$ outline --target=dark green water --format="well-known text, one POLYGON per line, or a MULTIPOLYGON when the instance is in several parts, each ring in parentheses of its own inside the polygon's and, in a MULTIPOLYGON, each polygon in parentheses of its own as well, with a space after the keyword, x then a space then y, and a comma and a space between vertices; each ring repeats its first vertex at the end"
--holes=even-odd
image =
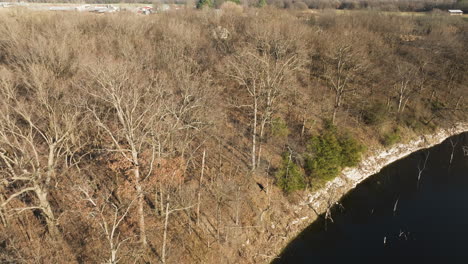
POLYGON ((463 150, 463 146, 468 147, 468 133, 451 138, 430 149, 419 151, 386 167, 379 173, 369 178, 340 200, 341 206, 332 207, 332 222, 324 219, 323 215, 293 240, 274 263, 389 263, 468 263, 468 159, 463 150), (423 168, 427 157, 427 162, 418 182, 419 168, 423 168), (451 163, 452 150, 454 150, 451 163))

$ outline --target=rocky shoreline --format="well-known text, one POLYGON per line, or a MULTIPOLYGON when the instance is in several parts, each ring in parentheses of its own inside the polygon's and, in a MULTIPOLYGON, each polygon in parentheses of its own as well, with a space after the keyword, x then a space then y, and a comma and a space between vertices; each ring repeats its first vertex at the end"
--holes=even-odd
MULTIPOLYGON (((291 240, 293 239, 309 225, 316 220, 319 215, 324 213, 342 198, 346 194, 357 186, 361 182, 369 177, 378 173, 382 168, 419 150, 429 148, 441 143, 448 138, 468 131, 468 123, 458 123, 449 128, 439 129, 439 132, 429 135, 422 135, 408 142, 395 145, 387 149, 381 148, 372 149, 369 153, 376 153, 363 159, 357 167, 344 169, 340 175, 333 180, 329 182, 321 189, 312 193, 307 193, 301 202, 294 206, 294 217, 290 219, 289 224, 281 242, 279 242, 281 250, 288 245, 291 240)), ((282 252, 276 252, 277 255, 282 252)))

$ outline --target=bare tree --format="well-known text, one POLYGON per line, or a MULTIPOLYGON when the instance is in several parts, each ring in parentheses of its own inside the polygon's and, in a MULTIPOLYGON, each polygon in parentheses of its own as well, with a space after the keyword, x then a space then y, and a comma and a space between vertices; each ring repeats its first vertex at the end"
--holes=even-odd
POLYGON ((105 190, 101 196, 99 192, 90 186, 90 182, 85 182, 73 187, 76 192, 77 202, 81 202, 84 201, 88 203, 90 209, 88 215, 94 223, 97 223, 102 230, 104 236, 107 241, 109 248, 109 256, 106 263, 111 264, 116 264, 120 262, 119 253, 123 244, 131 239, 131 236, 122 237, 119 231, 119 227, 123 222, 127 216, 135 200, 131 201, 128 205, 119 206, 111 199, 112 195, 108 194, 105 190))
POLYGON ((168 230, 169 218, 170 214, 171 214, 177 211, 180 211, 189 209, 195 206, 196 205, 191 205, 186 207, 180 208, 176 208, 170 209, 170 197, 168 193, 166 200, 166 203, 164 216, 165 218, 164 222, 163 241, 161 252, 161 259, 162 263, 166 263, 166 254, 167 236, 168 230))
POLYGON ((0 84, 0 99, 3 103, 0 112, 0 175, 8 193, 7 198, 0 205, 3 209, 14 200, 21 200, 26 196, 31 198, 31 203, 19 208, 13 208, 13 212, 20 213, 27 210, 40 210, 45 219, 49 232, 54 239, 60 239, 60 233, 56 225, 56 218, 49 200, 50 191, 60 183, 56 174, 74 163, 73 157, 80 145, 77 138, 76 129, 82 117, 79 109, 75 107, 72 98, 61 98, 65 88, 56 82, 53 75, 40 65, 31 65, 27 72, 22 72, 24 79, 15 81, 4 76, 0 84), (28 96, 24 96, 24 90, 20 89, 27 89, 28 96))
POLYGON ((451 137, 450 139, 450 142, 452 150, 451 151, 449 163, 449 168, 450 168, 453 161, 455 151, 456 147, 457 143, 458 145, 459 140, 457 137, 457 139, 454 143, 451 137))
POLYGON ((88 88, 89 93, 99 103, 88 107, 99 127, 110 137, 113 147, 106 150, 119 153, 123 159, 131 164, 131 169, 134 178, 133 183, 136 189, 138 222, 141 242, 145 247, 147 243, 144 208, 144 194, 142 183, 144 177, 151 175, 156 153, 156 142, 151 141, 158 138, 157 127, 157 121, 163 119, 164 115, 161 111, 160 99, 162 95, 159 83, 153 78, 145 78, 134 68, 119 63, 114 67, 102 69, 97 66, 89 71, 97 81, 88 88), (145 150, 150 150, 150 160, 149 165, 143 168, 142 155, 145 150), (100 109, 101 105, 105 106, 105 110, 100 109))
MULTIPOLYGON (((194 136, 194 131, 199 131, 205 124, 203 117, 205 85, 209 82, 201 74, 195 79, 196 70, 192 68, 193 64, 180 65, 169 74, 160 73, 159 75, 149 74, 138 66, 121 63, 115 63, 113 67, 102 69, 99 65, 88 72, 93 75, 96 82, 87 85, 89 94, 96 99, 96 103, 88 107, 95 119, 97 124, 108 137, 113 147, 104 149, 108 151, 118 153, 124 161, 130 163, 137 199, 138 225, 142 244, 147 245, 144 207, 145 201, 144 181, 153 176, 155 166, 160 167, 164 152, 166 156, 179 155, 183 157, 194 136)), ((163 186, 160 186, 160 196, 163 196, 163 186)))
POLYGON ((424 171, 426 167, 427 162, 430 154, 429 150, 425 156, 424 163, 423 161, 422 166, 420 161, 418 164, 418 172, 417 185, 417 189, 419 189, 420 182, 422 174, 424 171))
POLYGON ((247 52, 247 53, 235 57, 233 61, 230 62, 230 66, 235 70, 231 73, 229 73, 230 76, 239 82, 240 85, 245 88, 250 98, 251 102, 246 105, 242 105, 242 106, 250 108, 252 112, 252 122, 251 127, 252 125, 251 139, 252 143, 251 158, 251 167, 253 171, 256 167, 256 158, 257 136, 258 118, 259 104, 261 92, 260 89, 262 88, 259 83, 260 76, 255 63, 259 63, 257 62, 255 54, 247 52))
POLYGON ((121 238, 120 234, 118 231, 119 226, 128 214, 131 207, 132 203, 125 207, 122 214, 118 212, 122 210, 119 207, 112 203, 113 213, 110 222, 107 218, 105 212, 109 210, 107 204, 103 204, 99 209, 99 213, 101 220, 100 224, 102 228, 107 240, 109 244, 110 255, 107 263, 112 264, 116 264, 121 260, 118 257, 119 250, 122 244, 129 240, 132 237, 121 238))
POLYGON ((244 88, 250 98, 250 103, 237 105, 251 109, 252 122, 252 129, 251 138, 252 136, 251 165, 252 169, 256 168, 261 156, 261 143, 263 139, 266 125, 271 119, 275 109, 278 99, 283 93, 285 81, 289 76, 301 66, 298 54, 292 53, 285 53, 282 51, 270 51, 275 49, 268 44, 261 50, 248 47, 239 54, 229 61, 229 76, 238 82, 240 86, 244 88), (259 137, 258 152, 257 151, 257 135, 259 137), (260 127, 260 131, 258 133, 258 127, 260 127))
POLYGON ((357 75, 364 70, 366 66, 362 57, 362 55, 352 44, 344 42, 332 47, 328 54, 324 60, 324 72, 322 77, 328 82, 330 88, 334 94, 334 101, 332 117, 332 123, 335 123, 337 111, 340 109, 345 98, 345 95, 355 90, 355 89, 351 87, 352 82, 356 79, 357 75))
POLYGON ((414 67, 408 64, 404 63, 397 63, 397 71, 398 81, 394 84, 394 88, 397 93, 397 112, 400 113, 404 110, 408 101, 415 91, 415 88, 413 83, 415 78, 416 73, 417 73, 414 67))

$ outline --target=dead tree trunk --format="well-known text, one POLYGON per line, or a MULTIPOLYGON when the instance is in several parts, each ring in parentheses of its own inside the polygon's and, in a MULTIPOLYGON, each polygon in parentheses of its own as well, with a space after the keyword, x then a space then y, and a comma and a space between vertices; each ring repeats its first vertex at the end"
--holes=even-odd
POLYGON ((421 168, 421 166, 422 165, 418 164, 418 174, 417 185, 417 189, 419 189, 420 182, 422 174, 426 167, 427 162, 429 157, 430 152, 428 152, 426 156, 423 164, 421 168))
POLYGON ((162 263, 166 263, 166 258, 167 258, 166 254, 167 240, 168 227, 170 214, 177 211, 186 210, 192 208, 194 205, 182 208, 170 209, 170 197, 168 193, 166 200, 165 217, 163 235, 163 242, 161 252, 161 261, 162 263))
POLYGON ((161 255, 161 259, 162 263, 166 263, 166 246, 167 236, 167 232, 169 217, 169 205, 170 207, 169 199, 169 195, 168 195, 166 204, 165 217, 164 227, 163 236, 163 241, 161 255))
MULTIPOLYGON (((257 124, 258 100, 256 96, 255 96, 253 101, 253 108, 254 106, 253 114, 252 133, 252 151, 251 155, 252 163, 252 170, 255 170, 256 168, 256 142, 257 128, 257 124)), ((254 94, 255 92, 255 87, 254 89, 254 94)))
POLYGON ((205 161, 206 154, 206 150, 203 151, 202 164, 201 173, 200 178, 198 194, 197 209, 197 225, 199 225, 200 219, 200 211, 201 199, 202 185, 204 173, 205 161))

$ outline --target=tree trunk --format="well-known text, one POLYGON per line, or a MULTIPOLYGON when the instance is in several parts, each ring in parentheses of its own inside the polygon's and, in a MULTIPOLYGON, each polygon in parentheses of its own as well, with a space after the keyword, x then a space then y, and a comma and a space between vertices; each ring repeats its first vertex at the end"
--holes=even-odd
POLYGON ((165 219, 163 237, 163 243, 162 248, 161 259, 162 263, 166 263, 166 250, 167 232, 169 216, 169 196, 167 199, 165 214, 165 219))
MULTIPOLYGON (((0 207, 0 218, 2 223, 4 227, 7 227, 8 225, 7 218, 6 218, 2 207, 0 207)), ((6 201, 5 200, 2 194, 1 193, 5 193, 4 192, 3 188, 0 188, 0 200, 0 204, 2 204, 6 201)))
POLYGON ((457 101, 456 105, 455 106, 455 110, 458 110, 459 109, 459 105, 463 97, 464 96, 460 96, 457 101))
POLYGON ((306 119, 304 116, 303 119, 301 131, 301 138, 305 137, 304 136, 305 131, 306 119))
POLYGON ((340 106, 341 106, 341 102, 342 94, 341 92, 337 92, 335 98, 335 103, 332 116, 332 124, 335 124, 336 116, 337 113, 340 106))
POLYGON ((159 186, 160 192, 159 191, 160 199, 159 198, 160 206, 160 214, 161 216, 164 211, 164 206, 163 201, 164 203, 163 196, 163 191, 162 184, 163 183, 159 182, 159 186))
POLYGON ((143 246, 147 245, 144 213, 144 195, 141 184, 140 179, 140 173, 138 159, 138 155, 136 151, 132 151, 132 155, 134 166, 135 185, 137 193, 137 204, 138 204, 137 208, 139 221, 140 240, 143 246))
POLYGON ((432 102, 432 101, 435 96, 436 91, 434 90, 433 90, 430 97, 429 101, 432 102))
POLYGON ((257 164, 257 166, 259 162, 260 163, 261 158, 262 146, 264 131, 264 130, 268 117, 264 117, 261 123, 259 139, 258 148, 258 154, 256 160, 257 164))
POLYGON ((48 158, 47 173, 46 184, 48 185, 50 182, 53 176, 54 172, 55 151, 55 143, 50 145, 49 146, 49 153, 48 158))
POLYGON ((205 160, 206 154, 206 150, 203 151, 202 165, 200 178, 198 194, 197 209, 197 225, 199 225, 200 217, 200 209, 201 199, 202 183, 204 174, 205 160))
POLYGON ((335 124, 335 121, 338 108, 335 106, 333 111, 332 118, 332 124, 335 124))
POLYGON ((56 225, 55 221, 55 217, 49 202, 47 198, 48 194, 46 190, 45 192, 39 185, 35 184, 35 188, 34 192, 38 198, 40 207, 43 214, 44 214, 49 233, 50 233, 51 237, 56 241, 60 239, 60 233, 56 225))
POLYGON ((403 95, 401 92, 399 95, 398 101, 398 105, 397 112, 400 113, 403 100, 403 95))
POLYGON ((403 103, 401 111, 404 112, 406 106, 410 98, 411 97, 407 97, 404 101, 404 103, 403 103))
POLYGON ((252 164, 252 170, 255 170, 256 166, 256 143, 257 125, 257 116, 258 106, 257 99, 258 98, 254 97, 254 111, 253 122, 252 141, 252 164))
POLYGON ((111 256, 110 263, 113 264, 117 264, 117 251, 113 249, 111 251, 111 256))
POLYGON ((237 227, 239 224, 239 209, 240 205, 239 202, 239 198, 240 186, 238 186, 236 194, 236 219, 235 223, 237 227))

